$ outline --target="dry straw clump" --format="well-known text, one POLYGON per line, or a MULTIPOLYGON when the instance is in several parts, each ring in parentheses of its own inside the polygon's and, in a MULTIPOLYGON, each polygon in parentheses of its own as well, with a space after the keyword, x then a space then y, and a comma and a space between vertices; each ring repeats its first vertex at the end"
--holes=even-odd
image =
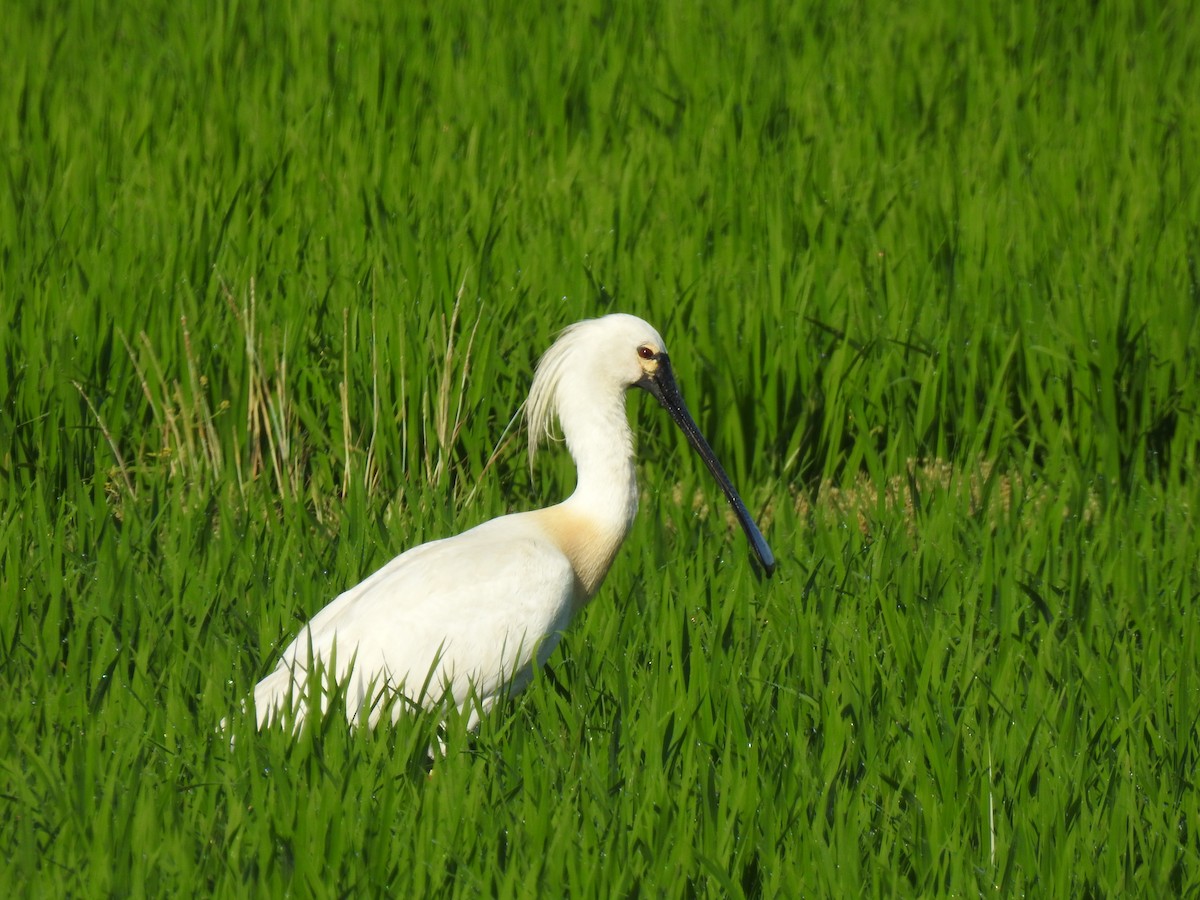
MULTIPOLYGON (((992 461, 984 460, 969 469, 956 469, 949 461, 938 458, 930 460, 909 458, 904 471, 891 477, 881 485, 862 472, 850 487, 838 487, 827 479, 822 481, 814 495, 792 484, 791 497, 796 512, 811 524, 828 524, 831 519, 843 523, 854 522, 862 533, 869 533, 880 515, 900 515, 910 528, 914 528, 922 510, 949 502, 971 518, 985 517, 991 526, 1012 515, 1031 516, 1039 513, 1053 502, 1054 495, 1049 485, 1018 472, 999 472, 992 461)), ((1098 498, 1090 493, 1079 514, 1088 522, 1098 513, 1098 498)), ((1074 510, 1064 509, 1064 515, 1074 515, 1074 510)))
MULTIPOLYGON (((1049 484, 1021 473, 997 471, 993 461, 984 460, 969 468, 956 468, 949 460, 909 458, 903 472, 893 475, 881 485, 861 471, 850 486, 842 487, 824 478, 814 491, 796 483, 787 485, 787 500, 803 522, 813 527, 853 524, 865 535, 878 528, 881 517, 900 516, 910 530, 915 531, 922 510, 951 503, 970 519, 984 517, 992 528, 1015 513, 1024 519, 1040 514, 1056 497, 1049 484)), ((703 521, 710 513, 706 491, 697 487, 688 499, 683 484, 675 484, 671 499, 678 505, 689 505, 692 513, 703 521)), ((1064 516, 1079 515, 1089 523, 1099 513, 1098 497, 1090 492, 1080 511, 1064 507, 1064 516)), ((780 499, 776 494, 756 513, 763 528, 770 527, 780 499)), ((735 529, 738 523, 731 510, 722 511, 728 528, 735 529)))

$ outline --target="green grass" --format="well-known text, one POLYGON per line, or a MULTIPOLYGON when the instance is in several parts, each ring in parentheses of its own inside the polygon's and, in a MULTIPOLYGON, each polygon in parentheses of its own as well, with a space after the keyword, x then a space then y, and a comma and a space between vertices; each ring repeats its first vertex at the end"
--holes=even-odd
POLYGON ((324 895, 461 896, 1193 896, 1200 892, 1200 605, 1196 469, 1200 459, 1200 121, 1195 114, 1200 33, 1186 4, 969 4, 955 11, 831 1, 784 11, 771 4, 284 4, 17 3, 0 38, 0 685, 0 892, 7 896, 324 895), (237 705, 310 614, 404 548, 570 491, 571 461, 546 452, 531 479, 517 412, 538 355, 569 322, 616 309, 643 315, 665 334, 691 409, 765 527, 781 565, 774 581, 758 583, 716 488, 652 400, 630 398, 641 447, 642 514, 603 589, 531 688, 467 736, 450 725, 447 756, 426 776, 427 720, 370 734, 330 718, 293 743, 280 731, 255 734, 237 705), (214 730, 233 714, 236 749, 214 730))

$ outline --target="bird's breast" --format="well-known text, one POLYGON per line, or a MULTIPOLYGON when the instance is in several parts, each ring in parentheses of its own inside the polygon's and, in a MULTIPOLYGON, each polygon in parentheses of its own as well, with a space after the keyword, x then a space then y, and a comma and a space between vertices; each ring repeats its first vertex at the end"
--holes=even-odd
POLYGON ((626 523, 608 524, 564 504, 535 512, 537 524, 546 535, 560 550, 569 561, 579 584, 580 594, 575 605, 577 609, 585 604, 595 595, 612 563, 628 529, 626 523))

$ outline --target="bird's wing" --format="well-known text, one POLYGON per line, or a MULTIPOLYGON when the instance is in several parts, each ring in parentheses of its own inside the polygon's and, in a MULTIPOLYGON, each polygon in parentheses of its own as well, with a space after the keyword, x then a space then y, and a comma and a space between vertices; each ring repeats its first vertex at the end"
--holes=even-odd
POLYGON ((569 620, 577 587, 574 571, 565 556, 540 530, 518 515, 491 521, 454 537, 422 545, 399 556, 359 584, 340 595, 317 614, 286 649, 275 672, 260 683, 254 694, 261 721, 288 696, 303 697, 312 656, 328 665, 336 645, 335 674, 340 684, 353 675, 350 691, 365 703, 384 685, 420 702, 436 703, 447 689, 461 706, 472 687, 482 700, 495 696, 536 662, 545 661, 569 620), (419 696, 427 683, 429 697, 419 696))

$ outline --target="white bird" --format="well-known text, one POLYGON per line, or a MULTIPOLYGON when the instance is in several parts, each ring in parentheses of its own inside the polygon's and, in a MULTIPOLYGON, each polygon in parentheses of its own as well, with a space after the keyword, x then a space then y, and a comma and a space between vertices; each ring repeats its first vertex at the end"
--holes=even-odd
POLYGON ((661 336, 647 323, 632 315, 615 314, 570 325, 539 361, 526 408, 531 458, 555 415, 579 473, 575 492, 556 506, 498 517, 455 536, 414 547, 332 601, 309 621, 253 694, 260 729, 289 709, 297 729, 307 714, 311 689, 319 690, 322 711, 327 707, 330 678, 343 690, 349 721, 377 724, 389 696, 393 722, 409 707, 468 706, 469 729, 503 696, 520 691, 552 653, 573 616, 594 597, 633 521, 638 505, 632 433, 626 417, 624 394, 631 386, 647 389, 671 413, 727 495, 763 570, 770 576, 776 563, 768 545, 684 405, 661 336), (326 678, 317 685, 309 673, 317 661, 326 678))

